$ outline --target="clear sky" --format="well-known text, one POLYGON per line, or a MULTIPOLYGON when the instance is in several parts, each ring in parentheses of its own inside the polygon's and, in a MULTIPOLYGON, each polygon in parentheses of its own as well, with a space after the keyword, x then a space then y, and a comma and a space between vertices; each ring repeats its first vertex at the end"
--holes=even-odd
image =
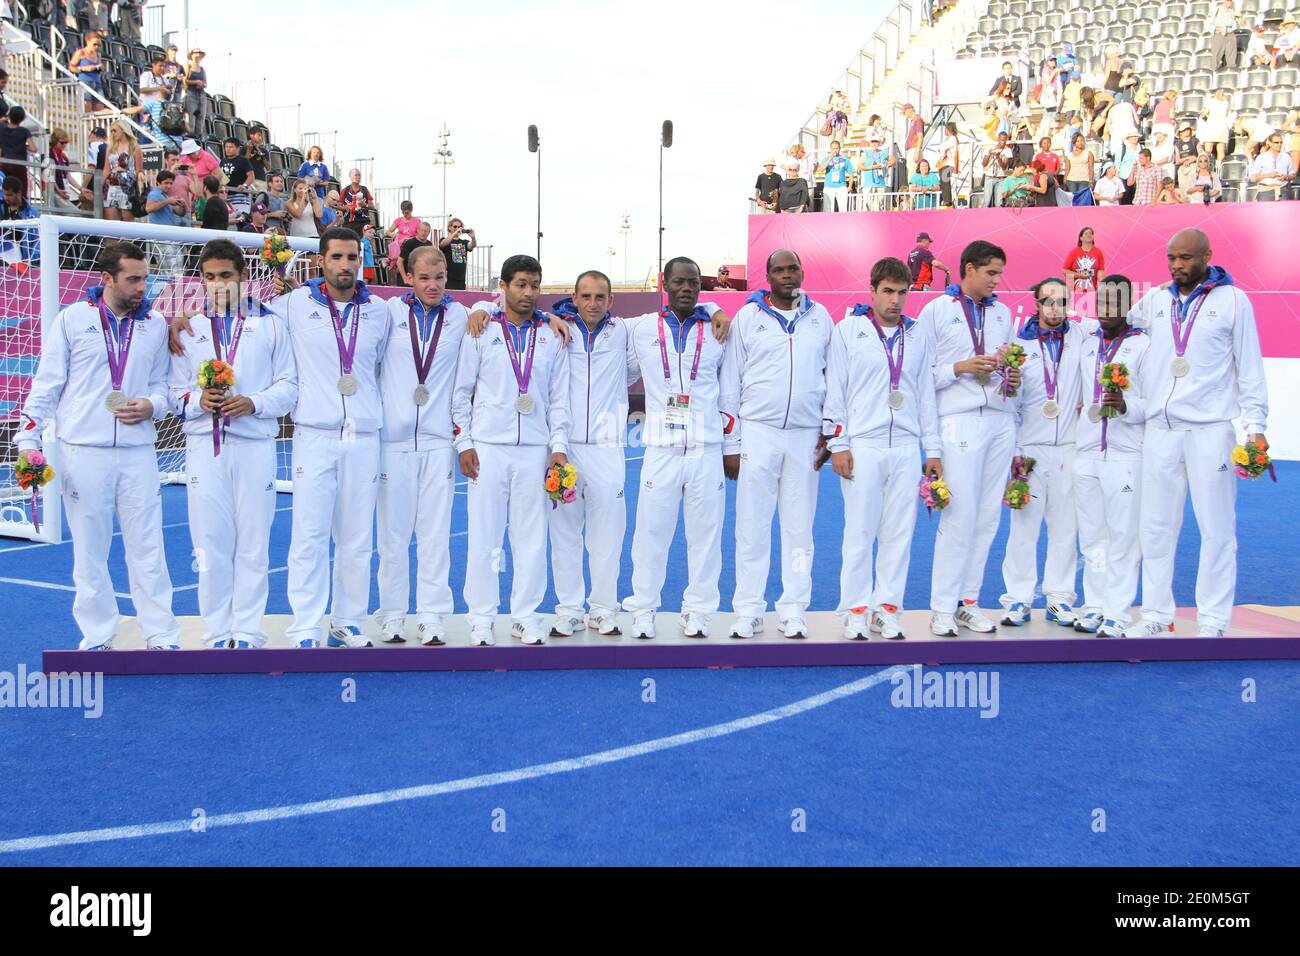
MULTIPOLYGON (((218 78, 226 72, 217 55, 232 51, 235 79, 267 78, 269 105, 302 102, 303 130, 338 129, 338 158, 375 156, 375 186, 413 185, 417 213, 441 212, 441 172, 432 165, 437 129, 446 121, 456 162, 448 174, 448 208, 494 247, 494 264, 513 252, 535 251, 537 157, 527 152, 526 126, 537 124, 542 140, 542 262, 548 282, 599 267, 621 282, 625 271, 620 221, 625 209, 631 217, 627 278, 651 274, 656 259, 658 140, 661 121, 674 120, 675 146, 665 152, 665 256, 690 255, 708 269, 745 259, 747 201, 763 158, 785 147, 892 5, 882 0, 808 0, 802 3, 670 0, 645 7, 577 0, 528 4, 510 0, 472 3, 389 0, 367 3, 322 0, 306 5, 272 0, 191 1, 190 20, 218 78)), ((179 0, 169 0, 168 29, 179 26, 179 0)))

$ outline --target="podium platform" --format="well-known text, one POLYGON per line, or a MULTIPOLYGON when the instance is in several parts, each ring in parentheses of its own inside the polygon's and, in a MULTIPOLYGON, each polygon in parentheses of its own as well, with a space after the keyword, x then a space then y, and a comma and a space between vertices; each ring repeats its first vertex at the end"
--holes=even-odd
POLYGON ((897 664, 982 664, 1273 659, 1300 659, 1300 609, 1245 606, 1234 610, 1234 628, 1223 638, 1195 637, 1194 610, 1179 609, 1173 636, 1143 639, 1104 639, 1046 623, 1039 608, 1028 626, 1002 629, 992 635, 973 635, 963 629, 957 639, 931 636, 928 611, 904 611, 905 640, 885 640, 876 635, 861 643, 844 639, 836 613, 810 612, 808 638, 791 640, 777 632, 774 614, 766 616, 764 632, 749 640, 730 639, 731 614, 714 615, 707 639, 688 639, 681 634, 676 613, 659 613, 657 639, 640 641, 627 634, 607 638, 586 630, 566 638, 551 638, 544 646, 526 646, 510 637, 510 622, 504 615, 498 619, 494 647, 469 647, 469 627, 463 614, 445 619, 447 645, 428 649, 415 642, 415 623, 408 618, 407 644, 383 644, 373 620, 364 629, 377 645, 364 649, 333 648, 299 649, 290 647, 283 636, 290 617, 272 614, 265 619, 268 646, 254 650, 208 650, 201 643, 205 631, 201 617, 183 617, 181 651, 147 651, 134 618, 124 620, 112 651, 52 649, 43 653, 43 669, 48 672, 97 672, 109 675, 536 670, 844 666, 887 666, 897 664))

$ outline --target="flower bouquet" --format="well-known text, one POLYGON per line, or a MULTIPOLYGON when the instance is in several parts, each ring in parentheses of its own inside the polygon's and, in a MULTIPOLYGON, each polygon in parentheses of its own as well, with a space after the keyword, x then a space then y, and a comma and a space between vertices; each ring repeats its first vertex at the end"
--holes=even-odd
POLYGON ((927 508, 928 512, 932 514, 934 510, 944 510, 951 502, 951 493, 947 484, 942 478, 932 477, 928 474, 923 476, 918 491, 919 496, 927 508))
POLYGON ((31 503, 32 523, 38 533, 40 529, 39 506, 39 488, 53 479, 54 471, 40 451, 36 450, 20 451, 14 470, 19 487, 25 491, 30 489, 32 494, 31 503))
POLYGON ((1237 476, 1242 479, 1253 480, 1259 478, 1266 470, 1274 481, 1277 481, 1275 470, 1270 458, 1262 442, 1256 441, 1252 442, 1248 441, 1243 445, 1235 446, 1231 456, 1237 476))
POLYGON ((552 464, 548 469, 545 480, 545 489, 554 509, 559 505, 573 502, 576 498, 576 485, 578 474, 576 467, 569 462, 552 464))
MULTIPOLYGON (((1131 384, 1131 374, 1124 363, 1111 362, 1104 365, 1099 374, 1099 380, 1105 392, 1116 393, 1127 390, 1131 384)), ((1101 415, 1105 418, 1114 418, 1119 414, 1118 409, 1108 406, 1102 406, 1101 415)))
POLYGON ((284 236, 274 234, 265 236, 263 247, 260 254, 261 259, 279 276, 284 276, 293 254, 284 236))
POLYGON ((1013 464, 1011 471, 1011 476, 1006 486, 1002 501, 1004 505, 1013 510, 1021 510, 1027 505, 1030 499, 1030 488, 1028 479, 1036 463, 1035 459, 1031 457, 1020 458, 1019 466, 1013 464))
POLYGON ((1009 342, 999 347, 996 352, 997 364, 998 371, 1003 380, 1002 394, 1004 399, 1011 397, 1016 394, 1016 389, 1011 386, 1009 373, 1011 369, 1020 369, 1025 364, 1027 357, 1025 350, 1022 346, 1014 342, 1009 342))
MULTIPOLYGON (((236 383, 232 366, 221 359, 207 359, 200 363, 197 383, 200 389, 219 389, 224 395, 236 383)), ((220 455, 220 445, 222 423, 220 412, 213 412, 213 437, 214 455, 220 455)))

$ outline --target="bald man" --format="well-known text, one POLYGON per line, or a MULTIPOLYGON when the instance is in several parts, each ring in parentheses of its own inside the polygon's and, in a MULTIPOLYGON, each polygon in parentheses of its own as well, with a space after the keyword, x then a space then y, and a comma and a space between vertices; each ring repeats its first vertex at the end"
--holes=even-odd
POLYGON ((1132 322, 1149 333, 1150 343, 1143 367, 1146 418, 1142 462, 1141 530, 1143 619, 1125 631, 1127 637, 1148 637, 1172 633, 1175 608, 1172 590, 1174 558, 1188 490, 1201 537, 1196 589, 1198 635, 1221 636, 1230 624, 1237 575, 1235 519, 1236 477, 1230 457, 1236 441, 1233 418, 1242 418, 1248 439, 1264 443, 1268 408, 1264 366, 1251 302, 1222 267, 1209 264, 1213 255, 1208 236, 1196 228, 1177 232, 1166 247, 1171 284, 1152 289, 1133 309, 1132 322))

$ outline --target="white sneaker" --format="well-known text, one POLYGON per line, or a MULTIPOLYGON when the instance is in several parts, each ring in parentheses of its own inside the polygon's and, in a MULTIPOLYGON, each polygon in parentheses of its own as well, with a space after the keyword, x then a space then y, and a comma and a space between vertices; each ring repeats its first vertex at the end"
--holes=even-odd
POLYGON ((807 634, 807 626, 805 620, 801 617, 793 617, 779 621, 778 630, 788 638, 800 640, 806 638, 807 634))
POLYGON ((763 618, 736 617, 733 622, 729 636, 733 639, 747 639, 763 631, 763 618))
POLYGON ((420 623, 417 627, 417 633, 420 644, 426 647, 441 646, 445 645, 445 633, 441 620, 420 623))
POLYGON ((863 641, 868 640, 869 623, 866 608, 850 611, 845 617, 843 634, 846 639, 854 641, 863 641))
POLYGON ((872 631, 879 633, 887 640, 899 640, 904 639, 904 633, 896 614, 881 608, 874 613, 872 617, 870 627, 872 631))
POLYGON ((691 612, 682 615, 679 624, 686 638, 699 639, 708 638, 708 616, 695 612, 691 612))
POLYGON ((1223 637, 1225 633, 1224 629, 1216 628, 1211 624, 1200 624, 1198 621, 1198 628, 1197 637, 1223 637))
POLYGON ((1095 632, 1101 638, 1125 638, 1125 628, 1117 621, 1113 619, 1104 619, 1095 632))
POLYGON ((566 637, 571 636, 577 631, 585 630, 586 626, 582 617, 557 617, 550 630, 550 636, 555 637, 566 637))
POLYGON ((389 644, 402 644, 406 643, 404 635, 405 621, 392 621, 390 622, 382 622, 379 627, 380 633, 385 636, 383 642, 389 644))
POLYGON ((1128 638, 1137 638, 1167 636, 1172 636, 1174 628, 1173 624, 1163 624, 1157 621, 1145 619, 1125 629, 1124 636, 1128 638))
POLYGON ((956 612, 954 617, 957 624, 977 633, 991 633, 996 631, 996 625, 984 615, 976 605, 963 603, 956 612))
POLYGON ((206 645, 208 649, 227 649, 232 647, 232 639, 227 635, 226 637, 207 640, 206 645))
POLYGON ((471 646, 494 646, 495 640, 492 624, 483 624, 475 624, 471 626, 470 639, 471 646))
POLYGON ((148 639, 147 645, 149 650, 180 650, 180 645, 178 639, 174 637, 161 636, 148 639))
POLYGON ((932 635, 946 637, 957 637, 958 633, 954 615, 942 613, 933 613, 930 628, 932 635))
POLYGON ((1052 604, 1048 603, 1045 616, 1047 621, 1066 627, 1073 627, 1077 619, 1074 609, 1067 603, 1052 604))
POLYGON ((326 643, 330 647, 363 648, 373 646, 372 642, 363 634, 357 626, 332 626, 329 632, 326 643))
POLYGON ((635 638, 645 640, 656 638, 655 611, 642 611, 633 616, 632 633, 635 638))
POLYGON ((1016 602, 1011 604, 1005 609, 1001 621, 1002 625, 1013 626, 1022 626, 1028 623, 1030 619, 1030 611, 1027 605, 1022 602, 1016 602))
POLYGON ((542 629, 535 623, 513 622, 511 632, 512 636, 521 640, 523 644, 534 646, 545 645, 547 638, 542 629))
POLYGON ((621 631, 619 627, 616 615, 608 615, 589 613, 587 617, 587 627, 602 636, 621 636, 621 631))
POLYGON ((304 649, 311 649, 320 647, 318 638, 308 637, 304 637, 297 640, 294 645, 295 648, 304 649))

